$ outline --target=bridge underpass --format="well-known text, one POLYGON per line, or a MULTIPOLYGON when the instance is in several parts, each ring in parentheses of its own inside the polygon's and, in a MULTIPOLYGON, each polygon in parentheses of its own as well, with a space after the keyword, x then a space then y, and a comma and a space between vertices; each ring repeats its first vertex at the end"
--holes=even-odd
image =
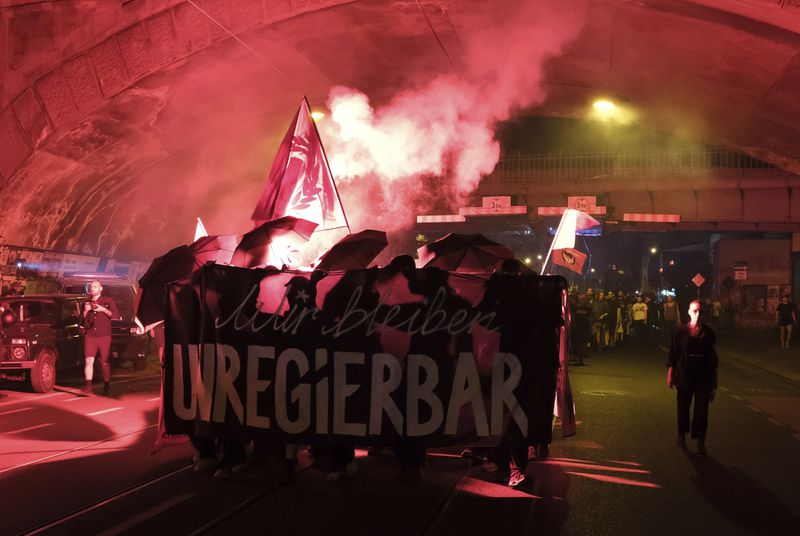
POLYGON ((566 207, 571 196, 595 196, 597 205, 605 208, 605 214, 600 214, 605 223, 621 230, 659 231, 760 232, 800 232, 800 176, 736 152, 721 150, 698 150, 581 154, 513 154, 504 156, 493 173, 483 179, 476 196, 511 196, 513 205, 527 206, 528 218, 533 229, 541 229, 553 218, 546 215, 547 207, 566 207), (625 221, 624 214, 648 214, 677 215, 678 222, 657 222, 625 221))

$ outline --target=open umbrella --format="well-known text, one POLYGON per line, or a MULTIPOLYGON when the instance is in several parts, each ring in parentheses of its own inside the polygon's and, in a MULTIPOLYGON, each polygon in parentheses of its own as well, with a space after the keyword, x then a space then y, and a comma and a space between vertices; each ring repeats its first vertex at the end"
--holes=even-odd
POLYGON ((145 325, 153 324, 164 319, 165 285, 173 281, 179 280, 192 272, 196 266, 196 261, 190 246, 182 245, 153 260, 149 267, 139 280, 141 292, 136 314, 140 321, 145 325))
POLYGON ((229 263, 235 249, 237 240, 236 235, 203 236, 188 246, 184 245, 176 247, 165 254, 153 260, 148 269, 139 280, 141 291, 137 308, 137 316, 144 325, 148 325, 163 320, 163 310, 166 299, 165 287, 168 283, 182 279, 207 262, 212 261, 219 263, 229 263))
POLYGON ((226 264, 230 263, 238 242, 238 236, 233 234, 229 235, 207 236, 198 238, 190 247, 198 265, 202 265, 209 261, 213 261, 219 264, 226 264))
POLYGON ((452 233, 419 249, 419 257, 423 262, 425 267, 435 267, 448 271, 472 273, 491 273, 498 269, 505 259, 514 259, 515 255, 507 247, 492 241, 479 234, 458 234, 452 233))
POLYGON ((388 243, 386 232, 374 230, 365 230, 360 232, 352 234, 346 236, 328 250, 321 258, 316 268, 329 271, 334 270, 354 270, 367 268, 377 255, 387 247, 388 243))
POLYGON ((244 235, 235 250, 230 263, 241 267, 250 268, 267 265, 271 265, 279 267, 283 264, 289 264, 288 259, 290 253, 303 242, 307 242, 317 226, 317 223, 289 216, 281 218, 264 223, 244 235))

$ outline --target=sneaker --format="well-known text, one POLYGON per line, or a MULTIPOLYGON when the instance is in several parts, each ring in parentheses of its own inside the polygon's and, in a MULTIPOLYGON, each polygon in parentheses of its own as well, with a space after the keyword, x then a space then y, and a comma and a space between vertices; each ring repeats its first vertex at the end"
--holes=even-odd
POLYGON ((194 468, 194 472, 208 472, 212 470, 217 467, 217 462, 216 458, 212 457, 198 457, 195 461, 194 468))
POLYGON ((487 462, 481 465, 481 471, 489 473, 495 473, 499 471, 499 468, 497 464, 493 462, 487 462))
POLYGON ((704 443, 700 441, 698 441, 697 445, 697 449, 696 451, 698 455, 706 455, 707 453, 704 443))
POLYGON ((80 396, 87 397, 93 397, 94 395, 91 382, 87 382, 83 389, 80 392, 80 396))
POLYGON ((103 389, 103 395, 107 396, 110 395, 111 391, 110 383, 108 382, 104 382, 103 389))
POLYGON ((461 458, 468 461, 472 465, 482 463, 485 461, 483 457, 477 454, 470 448, 466 448, 460 454, 461 458))
POLYGON ((221 467, 217 468, 213 476, 216 478, 226 480, 230 479, 232 476, 232 471, 230 467, 221 467))
POLYGON ((515 469, 511 473, 508 479, 507 486, 513 488, 517 488, 521 486, 527 480, 527 475, 519 470, 515 469))

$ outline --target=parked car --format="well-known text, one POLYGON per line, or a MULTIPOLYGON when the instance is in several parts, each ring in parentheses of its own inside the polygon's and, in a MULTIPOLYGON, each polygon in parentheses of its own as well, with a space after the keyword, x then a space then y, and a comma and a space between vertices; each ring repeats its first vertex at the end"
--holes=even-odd
MULTIPOLYGON (((83 337, 79 324, 81 307, 87 296, 60 294, 8 297, 1 302, 4 309, 0 345, 0 373, 6 376, 26 376, 35 392, 50 392, 56 383, 57 373, 66 370, 81 370, 83 366, 83 337)), ((140 334, 136 324, 124 319, 112 322, 112 333, 111 360, 130 360, 138 370, 146 367, 146 335, 140 334)))

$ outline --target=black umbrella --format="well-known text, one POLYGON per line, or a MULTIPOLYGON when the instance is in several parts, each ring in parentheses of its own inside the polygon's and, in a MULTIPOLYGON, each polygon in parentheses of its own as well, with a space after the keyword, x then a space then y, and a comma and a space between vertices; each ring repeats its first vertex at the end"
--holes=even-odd
POLYGON ((387 247, 388 243, 386 232, 374 230, 365 230, 360 232, 348 235, 333 246, 324 254, 315 268, 328 271, 335 270, 354 270, 367 268, 377 255, 387 247))
POLYGON ((289 216, 281 218, 264 223, 244 235, 236 248, 231 260, 231 264, 242 267, 251 268, 267 265, 279 267, 283 264, 288 253, 302 243, 307 242, 317 226, 317 223, 289 216))
POLYGON ((173 281, 179 280, 192 272, 197 264, 190 246, 183 245, 175 248, 163 255, 154 259, 147 270, 139 280, 139 284, 141 288, 141 294, 137 310, 137 316, 144 325, 152 324, 164 319, 164 309, 166 298, 164 286, 173 281))
POLYGON ((236 235, 203 236, 189 246, 183 245, 171 250, 164 255, 153 260, 149 268, 139 280, 141 291, 137 308, 137 316, 144 325, 149 325, 164 320, 164 309, 166 301, 165 288, 167 284, 184 278, 207 262, 212 261, 219 263, 229 263, 236 245, 237 239, 236 235))
POLYGON ((238 235, 219 235, 202 237, 189 246, 190 247, 198 265, 202 265, 209 261, 213 261, 219 264, 229 264, 238 243, 238 235))
POLYGON ((510 249, 479 234, 460 234, 450 233, 444 237, 419 249, 419 256, 425 267, 436 267, 447 271, 475 273, 491 273, 498 269, 504 260, 516 258, 510 249))

